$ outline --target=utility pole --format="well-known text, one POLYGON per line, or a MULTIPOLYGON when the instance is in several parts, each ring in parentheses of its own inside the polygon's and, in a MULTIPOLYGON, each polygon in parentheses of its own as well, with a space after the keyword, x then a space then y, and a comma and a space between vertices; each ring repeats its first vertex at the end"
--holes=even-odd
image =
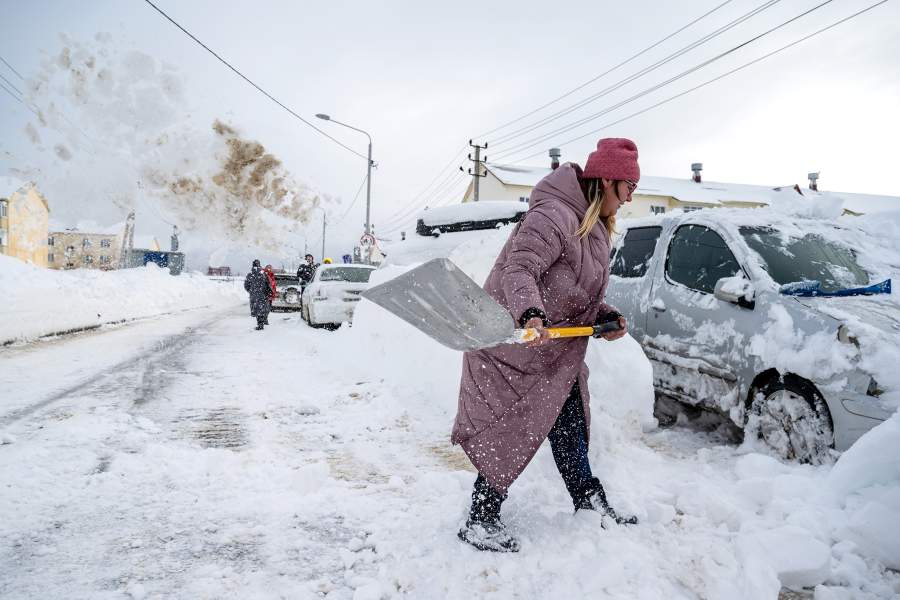
POLYGON ((373 162, 372 159, 372 145, 371 138, 369 138, 368 151, 366 184, 367 182, 366 211, 366 221, 365 234, 371 234, 372 232, 370 215, 371 203, 371 178, 373 162))
MULTIPOLYGON (((486 176, 486 174, 482 173, 481 163, 487 161, 487 156, 484 156, 483 162, 479 152, 488 147, 487 141, 483 146, 475 145, 471 139, 469 141, 469 145, 475 149, 475 155, 473 159, 472 153, 469 152, 468 159, 474 163, 474 169, 468 169, 468 173, 474 177, 473 181, 474 201, 479 202, 479 179, 486 176)), ((462 167, 459 167, 460 171, 464 171, 462 167)))

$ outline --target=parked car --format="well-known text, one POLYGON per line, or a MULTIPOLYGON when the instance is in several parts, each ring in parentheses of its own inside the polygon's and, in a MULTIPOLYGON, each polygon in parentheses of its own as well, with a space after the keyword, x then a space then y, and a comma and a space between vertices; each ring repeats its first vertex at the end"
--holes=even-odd
MULTIPOLYGON (((845 450, 861 435, 890 416, 894 408, 879 400, 883 390, 873 374, 862 367, 862 354, 874 346, 859 343, 860 323, 872 324, 871 331, 884 331, 896 346, 900 329, 897 306, 882 296, 862 296, 861 287, 868 293, 890 291, 890 280, 876 287, 851 246, 843 241, 849 233, 834 221, 783 216, 768 209, 714 209, 619 223, 620 233, 612 251, 611 278, 606 299, 627 317, 631 335, 640 342, 651 363, 658 403, 674 400, 682 405, 724 413, 747 434, 752 434, 786 458, 819 463, 831 448, 845 450), (847 297, 824 297, 837 291, 847 297)), ((891 272, 888 267, 875 274, 882 277, 891 272)))
POLYGON ((305 288, 302 295, 302 318, 311 326, 337 326, 344 322, 351 321, 355 308, 361 297, 360 294, 367 289, 370 276, 375 267, 361 264, 323 264, 318 267, 313 278, 305 288))
POLYGON ((277 298, 273 299, 272 306, 273 310, 283 310, 288 311, 301 310, 301 295, 302 289, 298 277, 294 274, 275 273, 277 298))

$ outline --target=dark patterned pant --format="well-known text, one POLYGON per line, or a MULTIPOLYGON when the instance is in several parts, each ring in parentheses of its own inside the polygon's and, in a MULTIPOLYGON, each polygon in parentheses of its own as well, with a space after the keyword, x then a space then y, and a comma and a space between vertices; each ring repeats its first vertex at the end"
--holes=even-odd
MULTIPOLYGON (((581 500, 597 480, 593 477, 588 457, 588 447, 586 425, 580 389, 576 381, 553 427, 548 435, 555 463, 576 507, 580 505, 581 500)), ((501 504, 507 497, 490 486, 485 478, 479 473, 474 485, 470 518, 477 521, 495 521, 499 519, 501 504)))

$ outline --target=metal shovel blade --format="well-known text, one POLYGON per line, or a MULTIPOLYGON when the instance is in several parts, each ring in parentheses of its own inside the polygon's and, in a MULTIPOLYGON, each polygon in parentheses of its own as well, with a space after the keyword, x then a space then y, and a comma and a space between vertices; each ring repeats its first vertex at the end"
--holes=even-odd
POLYGON ((456 350, 467 351, 490 347, 510 341, 514 334, 515 326, 511 314, 498 303, 451 261, 445 258, 438 258, 427 262, 387 282, 370 288, 362 296, 379 305, 442 344, 456 350))

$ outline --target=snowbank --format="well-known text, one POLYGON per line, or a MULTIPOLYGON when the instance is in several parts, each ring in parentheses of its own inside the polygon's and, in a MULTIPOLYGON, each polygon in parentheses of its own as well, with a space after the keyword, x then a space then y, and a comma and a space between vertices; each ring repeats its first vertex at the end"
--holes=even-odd
POLYGON ((847 520, 840 529, 840 536, 856 543, 863 554, 881 561, 889 568, 900 571, 900 411, 891 418, 870 431, 841 456, 828 476, 827 483, 837 502, 843 509, 847 520))
POLYGON ((126 320, 149 317, 193 308, 231 306, 247 300, 240 281, 215 281, 196 273, 174 276, 152 264, 142 268, 113 271, 84 270, 58 271, 38 268, 10 257, 0 256, 0 287, 4 292, 4 317, 0 322, 0 343, 21 340, 32 340, 42 336, 126 320))

